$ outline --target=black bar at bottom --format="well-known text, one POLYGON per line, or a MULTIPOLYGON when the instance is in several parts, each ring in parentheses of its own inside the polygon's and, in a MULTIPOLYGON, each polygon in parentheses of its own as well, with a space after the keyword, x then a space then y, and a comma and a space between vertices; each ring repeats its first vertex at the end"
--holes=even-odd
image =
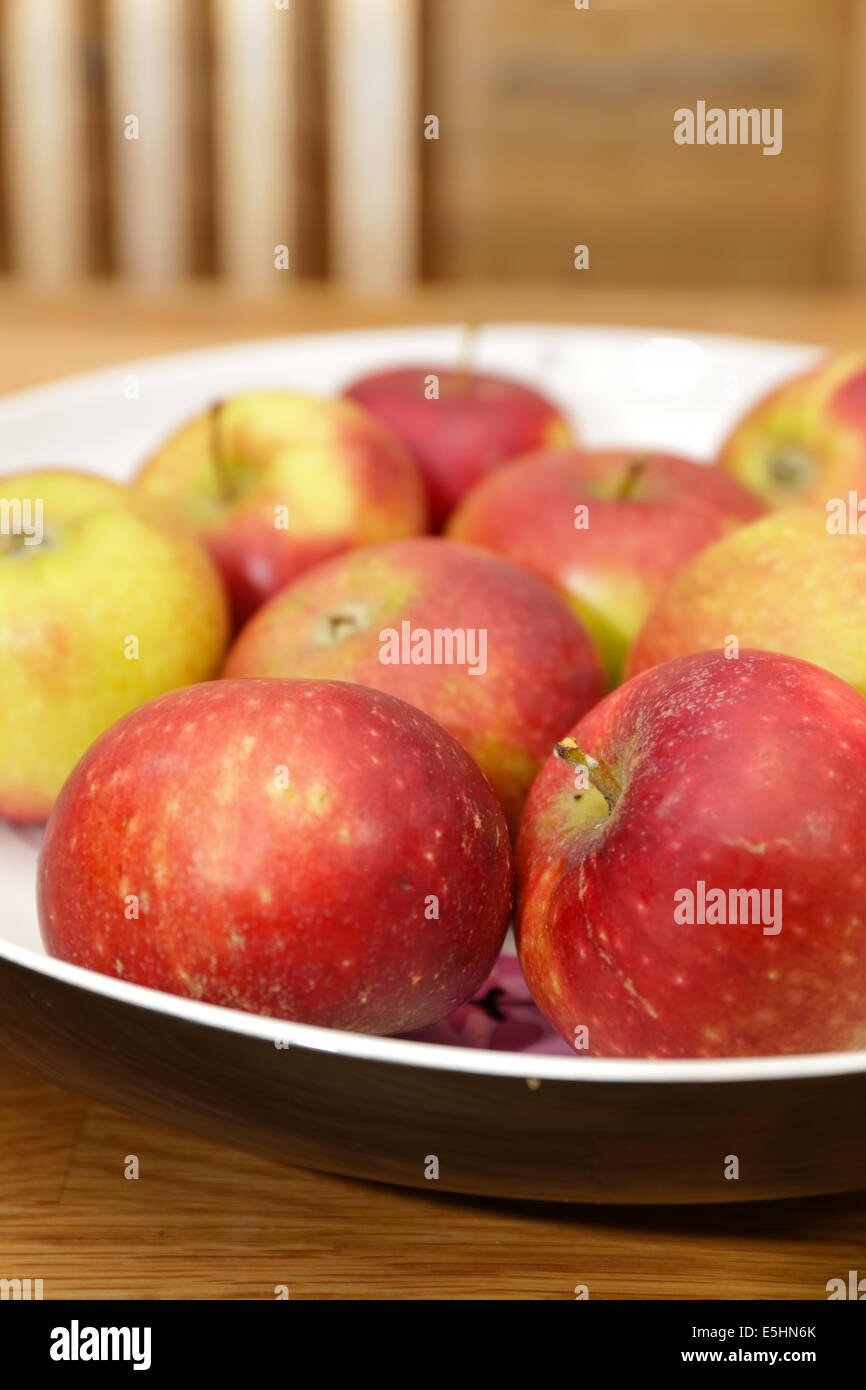
MULTIPOLYGON (((308 1303, 288 1300, 220 1302, 104 1301, 48 1302, 8 1300, 0 1302, 0 1333, 5 1363, 14 1365, 19 1381, 24 1370, 61 1382, 70 1376, 93 1378, 106 1369, 115 1376, 162 1377, 179 1371, 260 1377, 268 1369, 309 1380, 297 1358, 313 1356, 330 1379, 342 1351, 348 1370, 396 1374, 411 1382, 420 1369, 429 1383, 438 1348, 444 1374, 453 1374, 464 1357, 449 1340, 440 1304, 433 1319, 418 1308, 419 1324, 429 1320, 431 1335, 421 1343, 404 1340, 409 1310, 378 1325, 375 1302, 363 1302, 363 1336, 354 1314, 345 1319, 338 1301, 322 1300, 318 1315, 308 1303), (421 1355, 421 1366, 406 1364, 406 1350, 414 1345, 421 1355)), ((855 1280, 852 1290, 826 1301, 645 1302, 576 1300, 566 1320, 544 1326, 544 1342, 525 1339, 530 1328, 510 1322, 509 1331, 538 1365, 541 1378, 557 1353, 567 1356, 576 1376, 600 1359, 607 1371, 667 1372, 675 1367, 695 1370, 707 1365, 807 1366, 827 1376, 859 1362, 866 1327, 865 1310, 844 1309, 839 1303, 866 1300, 855 1280)), ((482 1328, 478 1320, 485 1303, 474 1300, 467 1330, 478 1361, 483 1338, 489 1342, 486 1355, 506 1375, 511 1339, 489 1343, 497 1328, 482 1328)))

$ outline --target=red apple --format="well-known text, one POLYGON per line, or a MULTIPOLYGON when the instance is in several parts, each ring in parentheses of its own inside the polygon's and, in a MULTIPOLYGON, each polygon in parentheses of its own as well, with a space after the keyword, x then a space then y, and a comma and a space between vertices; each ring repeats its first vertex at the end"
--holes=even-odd
POLYGON ((367 1032, 400 1032, 440 1019, 470 997, 487 975, 502 945, 511 905, 511 869, 508 830, 488 783, 461 747, 427 715, 390 696, 340 682, 246 680, 210 682, 151 701, 114 725, 84 755, 62 791, 48 825, 39 863, 38 900, 43 939, 50 953, 78 965, 158 989, 270 1016, 367 1032))
POLYGON ((308 572, 265 605, 247 624, 229 655, 225 676, 310 677, 349 680, 399 696, 433 716, 462 743, 489 779, 515 832, 527 791, 557 737, 598 700, 603 692, 602 670, 590 639, 559 596, 533 575, 492 555, 440 538, 425 536, 349 553, 308 572))
POLYGON ((423 482, 405 446, 373 416, 350 401, 321 399, 292 392, 273 390, 247 393, 219 403, 184 426, 144 464, 135 486, 160 501, 195 531, 220 567, 229 589, 236 626, 243 622, 260 603, 310 566, 354 546, 368 545, 424 531, 427 518, 423 482))
POLYGON ((772 508, 793 504, 825 506, 831 499, 847 499, 850 490, 866 495, 866 356, 862 353, 849 353, 826 360, 817 367, 786 382, 769 393, 740 420, 722 448, 718 465, 751 489, 772 508))
POLYGON ((580 722, 543 769, 529 796, 517 847, 519 898, 516 932, 521 963, 535 1001, 565 1039, 598 1056, 673 1058, 815 1052, 866 1047, 866 866, 866 701, 859 692, 818 666, 774 653, 747 651, 732 661, 713 651, 691 655, 657 667, 619 687, 580 722))
POLYGON ((508 459, 536 448, 564 445, 571 441, 571 431, 560 409, 534 389, 508 378, 442 366, 416 366, 373 373, 352 383, 344 393, 370 410, 405 442, 422 469, 427 485, 433 524, 440 526, 461 497, 477 482, 508 459))
POLYGON ((761 514, 763 507, 747 491, 719 471, 679 457, 659 454, 631 454, 623 450, 585 451, 573 449, 537 453, 508 464, 471 491, 452 517, 446 531, 454 538, 490 549, 534 571, 566 596, 595 639, 612 684, 619 682, 626 653, 660 591, 689 557, 737 525, 761 514))

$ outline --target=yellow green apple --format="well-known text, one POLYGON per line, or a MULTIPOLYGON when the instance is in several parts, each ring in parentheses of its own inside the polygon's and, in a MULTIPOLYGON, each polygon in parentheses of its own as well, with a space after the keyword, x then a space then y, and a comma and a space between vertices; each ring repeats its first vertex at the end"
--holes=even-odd
POLYGON ((69 469, 0 476, 0 726, 3 730, 3 757, 0 763, 0 815, 29 824, 44 820, 69 772, 96 736, 121 716, 157 694, 211 677, 220 665, 228 637, 227 603, 221 579, 205 553, 192 538, 165 525, 127 489, 105 479, 69 469))
POLYGON ((740 648, 759 648, 801 658, 828 669, 866 693, 866 535, 837 534, 828 528, 828 517, 813 509, 794 508, 777 512, 726 537, 697 555, 678 573, 655 607, 632 648, 627 673, 631 675, 674 657, 701 650, 726 649, 733 658, 740 648))

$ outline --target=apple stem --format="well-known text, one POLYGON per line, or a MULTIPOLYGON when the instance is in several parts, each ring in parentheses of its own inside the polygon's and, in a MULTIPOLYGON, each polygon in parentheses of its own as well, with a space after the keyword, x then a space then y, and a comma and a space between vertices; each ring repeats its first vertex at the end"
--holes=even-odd
POLYGON ((615 493, 616 500, 627 500, 632 497, 634 490, 648 463, 648 455, 640 454, 633 457, 630 461, 615 493))
POLYGON ((614 809, 622 793, 622 787, 609 768, 584 752, 573 737, 568 736, 555 745, 555 752, 557 756, 571 765, 585 770, 590 784, 602 794, 610 810, 614 809))
POLYGON ((357 630, 359 625, 354 615, 338 613, 329 615, 327 620, 331 642, 336 643, 357 630))
POLYGON ((224 405, 224 401, 219 401, 211 409, 209 418, 210 432, 211 457, 221 495, 221 500, 230 501, 235 495, 235 489, 229 473, 225 466, 221 448, 220 429, 221 416, 224 405))

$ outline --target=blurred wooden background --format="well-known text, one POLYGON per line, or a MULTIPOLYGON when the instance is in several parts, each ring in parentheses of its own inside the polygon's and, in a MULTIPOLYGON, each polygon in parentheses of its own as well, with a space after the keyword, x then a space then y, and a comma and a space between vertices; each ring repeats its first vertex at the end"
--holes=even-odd
POLYGON ((588 0, 589 10, 575 10, 574 0, 0 0, 0 273, 51 285, 97 273, 151 284, 204 275, 264 287, 322 278, 364 293, 399 291, 420 280, 575 278, 573 247, 589 246, 591 279, 599 285, 857 287, 866 286, 866 0, 588 0), (783 108, 784 149, 773 159, 754 147, 682 148, 673 142, 673 112, 701 100, 719 106, 783 108), (439 119, 438 139, 424 138, 430 115, 439 119), (289 270, 274 268, 280 246, 287 247, 289 270))

